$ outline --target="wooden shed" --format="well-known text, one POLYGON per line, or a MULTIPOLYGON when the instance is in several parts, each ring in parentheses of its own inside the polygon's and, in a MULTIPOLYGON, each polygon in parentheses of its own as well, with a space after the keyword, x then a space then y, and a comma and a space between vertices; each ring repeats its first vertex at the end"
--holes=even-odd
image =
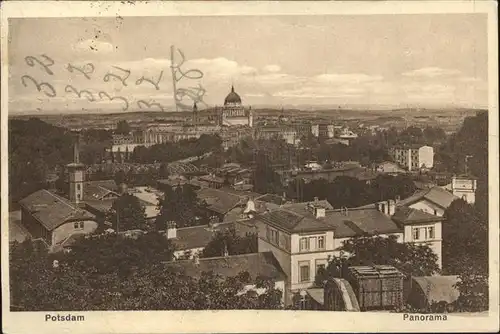
POLYGON ((386 265, 377 265, 373 266, 355 266, 349 267, 346 279, 352 287, 357 298, 361 311, 393 309, 403 305, 403 274, 394 267, 386 265))

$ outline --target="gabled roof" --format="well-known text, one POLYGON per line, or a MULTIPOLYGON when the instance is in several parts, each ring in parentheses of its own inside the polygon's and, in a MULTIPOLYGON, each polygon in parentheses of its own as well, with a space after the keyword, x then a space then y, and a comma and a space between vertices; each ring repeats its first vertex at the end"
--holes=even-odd
POLYGON ((394 220, 399 223, 404 224, 420 223, 425 222, 429 222, 442 221, 444 218, 424 212, 424 211, 407 207, 399 207, 396 211, 392 218, 394 220))
POLYGON ((204 247, 211 241, 217 231, 222 231, 236 226, 234 223, 221 223, 211 228, 206 225, 190 227, 182 228, 177 228, 177 238, 173 239, 172 240, 177 250, 186 250, 204 247))
POLYGON ((426 200, 435 204, 444 209, 448 208, 452 202, 459 198, 451 193, 441 188, 436 186, 429 189, 417 191, 416 193, 409 197, 398 202, 397 206, 408 206, 413 204, 422 200, 426 200))
POLYGON ((335 227, 335 237, 349 237, 360 236, 366 234, 374 235, 390 233, 398 233, 402 231, 401 229, 390 217, 379 211, 374 207, 369 208, 353 208, 349 209, 344 213, 340 211, 336 211, 327 213, 327 218, 331 225, 335 227))
POLYGON ((293 233, 329 231, 334 231, 335 238, 340 238, 357 236, 365 234, 374 234, 397 233, 402 231, 391 218, 380 212, 374 207, 349 209, 345 213, 338 210, 326 210, 325 217, 316 218, 311 212, 306 211, 308 208, 301 208, 297 206, 281 206, 283 207, 258 215, 256 219, 270 225, 288 232, 293 233))
POLYGON ((286 280, 286 275, 272 253, 273 252, 261 252, 257 253, 237 255, 224 257, 204 258, 200 258, 197 266, 193 260, 187 260, 168 262, 166 266, 175 270, 178 270, 191 277, 200 277, 203 272, 212 272, 225 278, 235 276, 242 272, 248 272, 254 279, 258 276, 262 276, 278 280, 286 280))
POLYGON ((264 202, 272 203, 277 205, 281 205, 285 203, 285 199, 281 196, 273 194, 266 194, 265 195, 261 195, 261 196, 256 198, 256 200, 264 202))
POLYGON ((48 230, 51 231, 63 224, 71 221, 94 220, 95 216, 87 211, 77 206, 66 199, 59 196, 47 190, 43 189, 31 194, 18 203, 25 209, 48 230))
POLYGON ((209 209, 216 212, 221 214, 225 214, 235 207, 237 205, 243 203, 241 198, 238 196, 221 190, 210 188, 204 188, 197 191, 198 198, 205 201, 207 204, 209 209))
POLYGON ((88 181, 84 183, 83 190, 83 197, 84 201, 91 200, 102 200, 106 196, 111 194, 115 196, 120 196, 117 192, 118 188, 114 180, 104 180, 102 181, 88 181))

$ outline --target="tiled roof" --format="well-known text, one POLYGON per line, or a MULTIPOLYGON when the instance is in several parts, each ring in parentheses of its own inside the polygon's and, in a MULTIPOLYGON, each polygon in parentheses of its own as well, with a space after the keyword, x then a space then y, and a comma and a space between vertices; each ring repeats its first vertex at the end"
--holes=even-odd
POLYGON ((321 207, 326 209, 327 210, 333 210, 333 206, 326 200, 317 200, 319 201, 306 202, 294 203, 282 205, 282 209, 283 208, 301 215, 308 216, 312 216, 312 214, 308 207, 312 205, 321 207))
POLYGON ((407 207, 398 207, 395 213, 392 217, 392 219, 400 223, 405 224, 410 224, 420 222, 427 222, 440 221, 444 218, 434 215, 430 214, 420 210, 407 207))
POLYGON ((198 198, 205 201, 207 204, 209 209, 216 212, 221 214, 225 214, 236 206, 240 204, 246 203, 244 196, 240 196, 228 191, 227 189, 221 189, 205 188, 197 191, 198 198))
POLYGON ((66 199, 52 193, 47 190, 43 189, 33 193, 20 201, 19 204, 23 207, 48 230, 51 231, 64 223, 72 221, 91 220, 95 219, 95 216, 85 210, 78 207, 66 199))
POLYGON ((380 212, 375 207, 367 208, 358 208, 350 209, 346 212, 327 210, 325 217, 315 218, 312 213, 306 211, 297 206, 293 207, 294 212, 288 207, 284 206, 272 211, 259 215, 255 218, 263 222, 292 233, 323 231, 333 230, 336 237, 340 238, 347 237, 351 237, 364 234, 374 234, 397 233, 401 230, 391 218, 380 212))
POLYGON ((264 202, 272 203, 277 205, 281 205, 285 203, 285 199, 281 196, 280 196, 273 194, 266 194, 256 198, 258 200, 264 202))
POLYGON ((187 260, 170 262, 166 263, 168 267, 179 270, 189 277, 200 277, 203 272, 212 272, 223 277, 232 277, 237 275, 241 272, 248 272, 254 278, 258 276, 262 276, 278 280, 285 280, 286 276, 272 252, 263 252, 259 253, 236 255, 226 257, 206 258, 200 258, 197 266, 193 260, 187 260))
POLYGON ((453 285, 458 282, 458 276, 423 276, 421 277, 412 277, 413 281, 419 286, 426 297, 429 304, 433 302, 437 302, 444 301, 448 303, 451 303, 457 300, 460 294, 458 290, 453 285))
POLYGON ((84 183, 83 190, 83 197, 84 201, 91 200, 100 200, 104 198, 107 194, 114 193, 112 194, 117 195, 118 188, 114 180, 104 180, 102 181, 88 181, 84 183))
MULTIPOLYGON (((111 209, 114 202, 117 199, 115 198, 111 199, 97 200, 90 200, 85 202, 87 206, 90 211, 97 211, 103 214, 107 213, 111 209)), ((159 212, 156 205, 142 200, 142 199, 138 198, 140 204, 146 208, 146 217, 149 218, 156 217, 159 212)))
POLYGON ((335 237, 351 237, 366 234, 371 234, 373 235, 389 233, 397 233, 402 231, 393 220, 388 216, 379 211, 374 207, 372 208, 358 208, 348 209, 346 214, 339 211, 332 212, 328 212, 326 217, 331 225, 335 227, 335 237))
POLYGON ((177 228, 177 237, 171 241, 175 244, 177 250, 185 250, 204 247, 211 241, 216 231, 222 231, 228 229, 232 227, 236 227, 234 223, 222 223, 210 228, 206 225, 182 228, 177 228))
POLYGON ((444 209, 448 208, 452 202, 459 198, 449 192, 441 188, 436 186, 429 189, 418 191, 413 195, 409 197, 398 202, 398 206, 408 206, 416 202, 423 200, 427 200, 439 206, 444 209))

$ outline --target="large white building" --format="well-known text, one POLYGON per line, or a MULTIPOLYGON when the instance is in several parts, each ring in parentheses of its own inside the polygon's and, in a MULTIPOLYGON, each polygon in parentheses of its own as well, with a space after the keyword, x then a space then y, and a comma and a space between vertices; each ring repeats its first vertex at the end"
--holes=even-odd
POLYGON ((406 207, 397 209, 395 201, 387 201, 356 208, 333 210, 330 204, 326 201, 316 200, 312 202, 283 205, 279 208, 259 215, 254 219, 258 232, 258 244, 259 252, 272 252, 281 266, 288 279, 287 283, 286 300, 290 304, 293 294, 313 287, 317 270, 327 267, 329 255, 339 256, 343 242, 351 238, 364 235, 395 236, 398 242, 406 242, 425 243, 437 254, 439 267, 441 267, 441 223, 444 218, 406 207))
POLYGON ((410 171, 424 169, 429 169, 433 168, 434 164, 434 151, 433 147, 424 145, 424 146, 416 145, 418 146, 402 146, 394 147, 390 149, 389 153, 394 160, 400 165, 410 171))
POLYGON ((232 85, 231 91, 227 96, 224 101, 224 105, 218 110, 221 114, 221 125, 230 126, 244 126, 253 127, 253 113, 250 106, 248 109, 243 106, 241 98, 235 91, 232 85))

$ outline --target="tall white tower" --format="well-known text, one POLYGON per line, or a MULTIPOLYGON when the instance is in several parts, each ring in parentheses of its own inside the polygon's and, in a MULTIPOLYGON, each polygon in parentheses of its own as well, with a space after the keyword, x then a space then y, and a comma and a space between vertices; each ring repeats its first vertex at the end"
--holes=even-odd
POLYGON ((70 201, 77 204, 83 201, 84 172, 85 168, 84 164, 80 163, 79 154, 79 148, 80 136, 78 136, 74 146, 74 157, 73 162, 67 165, 69 176, 69 197, 70 201))

